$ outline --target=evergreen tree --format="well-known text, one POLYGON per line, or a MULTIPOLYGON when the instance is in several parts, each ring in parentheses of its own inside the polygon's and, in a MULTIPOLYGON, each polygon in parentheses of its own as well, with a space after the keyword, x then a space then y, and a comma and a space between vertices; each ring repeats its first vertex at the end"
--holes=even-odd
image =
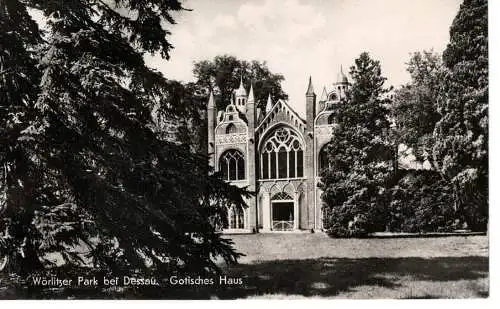
POLYGON ((223 110, 229 104, 233 90, 238 88, 242 77, 247 92, 251 81, 253 83, 254 93, 257 104, 264 111, 268 96, 270 93, 274 103, 280 99, 287 99, 288 96, 281 87, 281 83, 284 79, 283 75, 272 73, 267 66, 266 62, 240 60, 232 56, 226 55, 217 56, 211 61, 206 60, 195 63, 193 71, 194 75, 197 80, 196 84, 208 94, 210 91, 214 91, 219 97, 217 101, 217 110, 223 110))
POLYGON ((393 148, 389 139, 389 127, 387 101, 384 97, 388 90, 383 87, 385 79, 381 74, 380 62, 370 58, 369 54, 364 52, 355 61, 355 65, 351 67, 350 73, 353 79, 353 83, 347 102, 339 108, 338 123, 333 132, 332 142, 328 149, 330 167, 323 172, 320 187, 323 191, 322 197, 324 204, 324 225, 330 235, 335 236, 361 236, 371 232, 385 228, 386 192, 393 173, 392 161, 393 155, 393 148))
POLYGON ((170 12, 183 10, 179 1, 114 1, 0 0, 1 28, 0 75, 0 102, 2 126, 0 153, 2 170, 1 191, 0 250, 10 258, 6 269, 26 280, 37 274, 62 274, 71 276, 82 267, 92 265, 97 272, 104 275, 137 274, 154 275, 160 278, 172 275, 203 275, 219 271, 213 258, 219 256, 231 263, 238 257, 229 240, 221 238, 212 223, 231 203, 244 208, 243 198, 247 191, 228 185, 216 175, 208 176, 208 157, 194 154, 188 147, 163 140, 152 115, 153 109, 158 106, 156 113, 165 117, 180 117, 187 112, 185 97, 179 93, 179 87, 145 66, 143 53, 158 53, 167 59, 171 46, 167 39, 168 31, 161 24, 175 23, 170 12), (40 10, 47 19, 47 29, 43 41, 39 40, 41 32, 27 13, 27 7, 40 10), (60 258, 59 264, 53 261, 54 254, 60 258))
MULTIPOLYGON (((43 177, 30 157, 34 147, 30 142, 23 138, 24 133, 28 128, 30 119, 34 117, 34 104, 36 100, 38 91, 38 85, 41 75, 36 66, 37 49, 42 42, 37 24, 31 18, 25 6, 17 1, 10 1, 0 0, 0 7, 0 221, 0 236, 3 231, 2 227, 5 222, 5 215, 8 211, 8 204, 11 208, 18 208, 33 202, 37 185, 43 181, 43 177)), ((7 239, 0 237, 0 266, 5 266, 8 258, 7 239)), ((32 214, 33 209, 28 208, 23 211, 32 214)), ((28 216, 16 220, 29 220, 28 216)), ((34 260, 30 262, 37 266, 38 261, 34 260)))
POLYGON ((455 195, 455 203, 454 207, 461 220, 466 222, 472 229, 484 229, 487 223, 488 209, 488 26, 487 15, 488 9, 486 0, 465 0, 462 5, 450 28, 450 42, 443 54, 443 62, 447 70, 442 78, 442 82, 438 98, 438 112, 442 117, 436 125, 434 133, 436 141, 434 147, 433 155, 441 172, 453 186, 455 195))

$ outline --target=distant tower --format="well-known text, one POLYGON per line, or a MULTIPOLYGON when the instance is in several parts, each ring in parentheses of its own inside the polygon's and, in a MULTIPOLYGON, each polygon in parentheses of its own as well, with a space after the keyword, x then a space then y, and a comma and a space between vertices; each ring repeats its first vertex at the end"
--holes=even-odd
POLYGON ((208 146, 209 162, 210 166, 214 167, 215 162, 214 155, 215 157, 214 151, 215 153, 215 140, 214 131, 216 123, 215 122, 216 111, 215 102, 212 90, 210 93, 207 109, 208 131, 208 146))
POLYGON ((246 113, 247 93, 243 85, 243 81, 241 76, 240 80, 240 84, 238 89, 236 90, 235 95, 235 104, 239 111, 243 113, 246 113))
POLYGON ((339 99, 342 100, 346 98, 346 93, 349 87, 349 82, 347 77, 344 73, 343 71, 342 64, 340 70, 340 71, 337 76, 337 80, 334 84, 334 88, 337 94, 339 99))

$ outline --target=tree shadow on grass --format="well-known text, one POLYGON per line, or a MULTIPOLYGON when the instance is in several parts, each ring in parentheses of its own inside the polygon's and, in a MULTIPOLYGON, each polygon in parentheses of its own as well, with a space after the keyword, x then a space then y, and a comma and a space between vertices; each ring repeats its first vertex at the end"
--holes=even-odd
MULTIPOLYGON (((401 281, 422 281, 443 283, 444 289, 436 292, 432 290, 435 285, 418 293, 400 294, 396 293, 397 297, 418 298, 427 298, 448 297, 446 289, 450 283, 467 280, 488 278, 488 257, 471 256, 469 257, 457 257, 421 258, 416 257, 400 258, 363 258, 357 259, 328 257, 315 259, 279 260, 266 261, 230 266, 225 272, 226 278, 243 278, 243 285, 220 285, 218 277, 214 279, 214 285, 189 285, 160 287, 158 288, 148 287, 138 290, 133 289, 123 293, 99 293, 95 290, 77 290, 62 294, 43 295, 39 294, 0 294, 0 299, 31 298, 65 298, 70 297, 80 299, 105 299, 109 298, 128 299, 232 299, 274 295, 285 296, 289 295, 309 297, 313 296, 326 297, 338 295, 341 293, 380 287, 387 289, 402 289, 401 281)), ((488 297, 488 288, 479 287, 475 293, 477 297, 488 297)), ((366 298, 372 297, 368 292, 366 298)))
MULTIPOLYGON (((395 289, 401 286, 398 282, 401 277, 409 278, 414 281, 432 281, 437 282, 480 279, 488 277, 488 257, 472 256, 470 257, 457 257, 421 258, 416 257, 400 258, 363 258, 359 259, 339 258, 328 258, 297 260, 278 260, 236 265, 227 270, 227 277, 242 277, 244 284, 240 286, 220 286, 215 289, 218 298, 245 298, 249 296, 255 296, 272 294, 276 295, 335 296, 342 292, 348 292, 359 286, 374 286, 395 289)), ((477 297, 481 297, 479 290, 477 297)))

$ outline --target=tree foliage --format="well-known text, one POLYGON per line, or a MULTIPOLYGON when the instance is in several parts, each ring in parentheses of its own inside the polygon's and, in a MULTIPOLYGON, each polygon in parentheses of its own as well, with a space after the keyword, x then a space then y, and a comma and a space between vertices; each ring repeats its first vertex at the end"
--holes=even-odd
POLYGON ((441 57, 438 53, 432 51, 414 52, 410 58, 407 69, 411 77, 411 81, 395 91, 393 103, 391 106, 391 112, 396 125, 394 129, 396 131, 397 143, 402 143, 411 148, 413 153, 418 161, 423 162, 427 160, 432 163, 432 148, 434 143, 433 136, 434 127, 440 117, 437 111, 437 103, 436 103, 440 80, 440 77, 443 73, 441 57))
POLYGON ((217 102, 217 110, 223 110, 230 103, 232 92, 239 87, 241 78, 242 78, 248 92, 250 82, 253 82, 254 93, 257 104, 257 106, 264 110, 269 93, 274 103, 280 99, 287 99, 288 95, 282 90, 281 83, 284 79, 283 75, 272 73, 267 66, 266 62, 240 60, 233 56, 225 55, 220 55, 211 60, 204 60, 195 63, 193 71, 195 78, 197 79, 196 84, 207 93, 213 91, 219 95, 217 102))
POLYGON ((435 170, 399 170, 397 176, 398 180, 390 190, 390 206, 387 213, 387 226, 390 231, 397 232, 423 233, 428 232, 443 232, 463 228, 460 221, 456 221, 452 207, 449 206, 453 204, 453 196, 451 188, 445 180, 435 170))
POLYGON ((434 132, 436 142, 432 153, 440 171, 453 185, 455 197, 455 208, 462 220, 466 221, 472 229, 482 229, 486 228, 488 209, 488 39, 487 0, 465 0, 462 5, 450 28, 450 42, 443 54, 443 60, 446 70, 442 78, 437 99, 437 110, 441 117, 437 123, 434 132))
MULTIPOLYGON (((396 171, 391 179, 388 169, 375 174, 380 182, 370 181, 378 179, 366 173, 374 168, 370 164, 370 140, 370 134, 383 136, 376 126, 368 125, 376 118, 370 106, 358 103, 373 101, 372 86, 377 84, 376 78, 371 82, 370 73, 361 79, 353 72, 354 82, 350 101, 340 109, 340 125, 333 131, 334 141, 330 147, 330 168, 323 176, 323 200, 325 204, 325 224, 331 235, 338 236, 360 235, 385 228, 392 231, 419 232, 439 231, 460 229, 485 230, 488 222, 488 67, 487 2, 478 0, 464 0, 450 30, 450 42, 445 50, 441 61, 437 53, 424 51, 412 54, 408 65, 411 81, 396 91, 391 109, 391 117, 395 125, 390 131, 389 139, 396 145, 402 143, 411 147, 418 161, 428 160, 432 166, 431 170, 396 171), (367 124, 365 136, 363 128, 360 124, 367 124), (345 118, 351 112, 353 116, 345 118)), ((383 157, 385 151, 375 152, 383 157)), ((376 115, 385 115, 380 109, 376 115)))
POLYGON ((384 97, 388 90, 384 86, 385 79, 381 73, 380 63, 370 57, 368 53, 364 52, 355 61, 355 65, 351 67, 350 72, 353 82, 347 103, 339 108, 338 123, 333 132, 332 142, 328 149, 330 167, 323 172, 320 187, 323 191, 324 210, 326 214, 324 221, 324 225, 330 235, 337 236, 360 236, 384 227, 387 189, 393 173, 392 159, 394 155, 393 148, 389 139, 389 126, 387 101, 384 97))
POLYGON ((215 174, 208 176, 208 158, 194 153, 188 146, 164 141, 152 112, 167 118, 176 118, 190 113, 182 85, 165 79, 161 74, 148 68, 143 61, 143 53, 160 53, 166 60, 172 47, 167 39, 169 32, 163 25, 173 24, 172 12, 183 10, 179 1, 88 1, 32 0, 28 1, 0 0, 0 104, 1 134, 0 157, 2 169, 0 183, 1 193, 0 250, 9 257, 8 270, 26 279, 38 273, 67 273, 89 265, 102 274, 154 274, 159 277, 165 274, 189 274, 200 275, 218 272, 214 257, 221 256, 228 262, 234 262, 238 256, 229 240, 221 238, 211 221, 224 214, 225 207, 234 204, 244 207, 243 197, 248 192, 225 183, 215 174), (40 10, 48 21, 44 36, 27 12, 27 8, 40 10), (59 262, 54 264, 53 255, 59 255, 59 262))

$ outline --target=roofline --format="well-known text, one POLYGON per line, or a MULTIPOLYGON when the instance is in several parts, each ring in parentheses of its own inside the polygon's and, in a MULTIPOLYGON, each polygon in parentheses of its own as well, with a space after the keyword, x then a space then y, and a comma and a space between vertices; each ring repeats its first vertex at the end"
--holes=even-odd
POLYGON ((305 126, 307 122, 301 117, 300 117, 294 109, 292 109, 286 101, 282 99, 279 99, 277 103, 273 105, 272 109, 269 111, 261 121, 259 125, 255 128, 255 131, 259 130, 260 128, 264 123, 264 122, 274 110, 278 104, 278 103, 282 102, 288 108, 299 120, 303 122, 303 123, 305 126))

